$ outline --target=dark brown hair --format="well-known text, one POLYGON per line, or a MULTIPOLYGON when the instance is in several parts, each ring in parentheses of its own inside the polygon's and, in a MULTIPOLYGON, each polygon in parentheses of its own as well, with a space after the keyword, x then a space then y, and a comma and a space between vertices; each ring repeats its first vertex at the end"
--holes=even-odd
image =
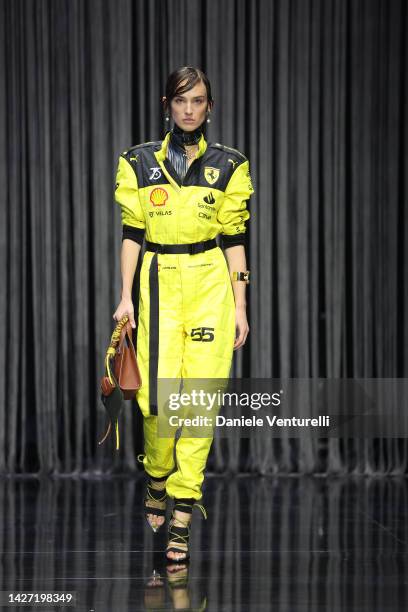
POLYGON ((167 80, 165 94, 166 98, 165 105, 165 110, 169 110, 171 101, 177 95, 181 95, 192 88, 201 81, 203 82, 206 88, 208 102, 211 104, 213 100, 211 92, 211 86, 208 78, 204 72, 198 68, 190 66, 184 66, 172 72, 169 76, 167 80), (186 82, 182 87, 180 83, 186 80, 186 82))

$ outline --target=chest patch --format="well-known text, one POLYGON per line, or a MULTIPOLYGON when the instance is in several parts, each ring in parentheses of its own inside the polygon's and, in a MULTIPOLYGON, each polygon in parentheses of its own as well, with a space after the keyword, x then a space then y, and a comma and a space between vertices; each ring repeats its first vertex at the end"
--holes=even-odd
POLYGON ((220 171, 218 168, 211 167, 209 166, 205 166, 204 171, 204 176, 207 182, 212 185, 217 181, 219 177, 220 171))
POLYGON ((150 201, 153 205, 154 206, 164 206, 168 198, 168 194, 166 190, 160 187, 156 187, 158 188, 153 189, 150 195, 150 201))

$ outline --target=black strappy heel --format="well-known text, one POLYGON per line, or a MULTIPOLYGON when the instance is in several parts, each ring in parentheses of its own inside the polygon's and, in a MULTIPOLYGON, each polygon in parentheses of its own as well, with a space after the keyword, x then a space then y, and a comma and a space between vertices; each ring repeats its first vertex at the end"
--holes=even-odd
POLYGON ((165 488, 159 487, 159 483, 165 483, 167 479, 167 476, 161 479, 149 476, 149 479, 146 486, 146 492, 144 500, 144 508, 146 519, 149 525, 155 533, 161 528, 164 523, 154 528, 148 519, 148 515, 152 514, 156 516, 166 516, 167 496, 165 488))
MULTIPOLYGON (((144 511, 147 522, 155 533, 161 528, 164 523, 154 528, 148 519, 148 515, 152 514, 156 516, 166 516, 167 497, 165 486, 160 488, 159 483, 165 483, 169 475, 159 478, 148 475, 146 471, 148 478, 146 486, 146 491, 144 499, 144 511)), ((138 455, 138 461, 142 463, 141 459, 145 455, 138 455)))
POLYGON ((175 499, 175 504, 173 510, 172 517, 169 523, 168 532, 168 545, 166 551, 166 558, 173 563, 185 563, 190 559, 189 548, 189 541, 191 525, 191 521, 185 522, 175 517, 174 513, 176 510, 187 513, 192 514, 193 507, 198 507, 201 511, 205 519, 207 519, 207 514, 205 509, 202 505, 197 503, 195 499, 175 499), (181 553, 185 555, 184 557, 177 559, 168 557, 167 553, 171 551, 177 553, 181 553), (174 525, 175 521, 182 524, 183 526, 174 525))

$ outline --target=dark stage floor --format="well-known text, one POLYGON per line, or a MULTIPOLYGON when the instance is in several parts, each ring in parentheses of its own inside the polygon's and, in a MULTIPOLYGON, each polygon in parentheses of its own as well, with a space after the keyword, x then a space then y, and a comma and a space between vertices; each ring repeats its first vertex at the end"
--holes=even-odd
POLYGON ((208 512, 208 521, 195 509, 192 542, 192 559, 188 571, 176 576, 169 571, 164 555, 165 533, 154 536, 141 514, 144 475, 135 479, 116 478, 109 480, 4 478, 0 480, 2 519, 1 542, 1 590, 33 592, 52 591, 76 591, 77 606, 61 608, 55 605, 13 608, 24 610, 64 610, 107 612, 150 610, 271 611, 279 612, 358 611, 380 612, 406 610, 408 605, 407 546, 407 480, 396 478, 359 478, 207 477, 204 504, 208 512), (182 584, 174 589, 176 580, 182 584))

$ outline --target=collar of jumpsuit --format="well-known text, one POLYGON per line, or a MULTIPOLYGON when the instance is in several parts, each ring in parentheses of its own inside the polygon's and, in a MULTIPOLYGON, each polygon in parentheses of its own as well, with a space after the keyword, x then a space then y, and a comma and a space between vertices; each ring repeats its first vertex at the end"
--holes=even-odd
POLYGON ((163 161, 166 159, 171 139, 171 151, 177 155, 177 152, 183 154, 185 151, 184 144, 198 144, 198 151, 196 155, 197 158, 203 155, 207 148, 207 142, 203 130, 204 124, 192 132, 186 132, 180 128, 175 124, 173 129, 167 132, 162 142, 160 150, 155 152, 156 159, 159 161, 163 161))

